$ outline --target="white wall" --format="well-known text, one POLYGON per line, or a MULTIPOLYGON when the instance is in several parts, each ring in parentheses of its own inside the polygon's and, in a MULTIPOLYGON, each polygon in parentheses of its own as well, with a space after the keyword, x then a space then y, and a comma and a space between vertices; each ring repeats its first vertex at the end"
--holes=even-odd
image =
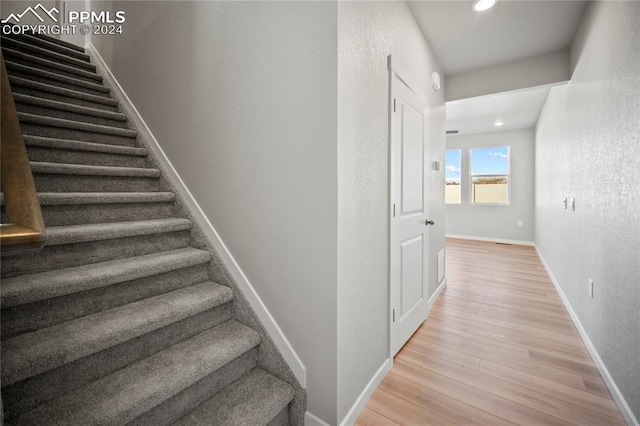
POLYGON ((337 164, 336 139, 337 125, 337 5, 331 2, 114 2, 110 3, 93 2, 92 7, 126 11, 125 34, 92 39, 96 46, 154 134, 177 171, 280 326, 307 368, 308 410, 323 418, 336 419, 336 390, 337 164))
POLYGON ((604 363, 636 417, 640 418, 640 250, 640 88, 640 26, 640 2, 598 2, 590 5, 573 47, 572 56, 575 69, 570 84, 552 89, 538 124, 536 134, 536 243, 604 363), (575 212, 563 210, 562 197, 576 197, 577 207, 575 212), (595 286, 594 298, 588 297, 587 278, 593 279, 595 286))
MULTIPOLYGON (((429 47, 405 2, 338 2, 338 9, 338 231, 338 421, 342 420, 358 396, 388 356, 388 259, 389 163, 388 118, 389 76, 386 57, 391 53, 428 96, 431 108, 431 157, 444 162, 444 106, 443 91, 436 94, 430 86, 431 71, 441 71, 429 47)), ((430 295, 437 289, 436 254, 444 247, 444 172, 432 172, 430 213, 437 226, 430 227, 430 295)), ((334 423, 333 419, 325 418, 327 422, 334 423)))
MULTIPOLYGON (((91 10, 90 0, 57 0, 60 10, 65 12, 65 20, 67 19, 70 11, 85 11, 91 10)), ((84 46, 87 37, 80 32, 76 27, 76 34, 65 34, 60 37, 63 40, 80 46, 84 46)))
POLYGON ((447 137, 447 149, 460 149, 462 157, 461 170, 461 204, 446 204, 446 234, 451 235, 467 236, 493 239, 532 242, 534 237, 534 129, 522 129, 518 130, 480 134, 447 137), (510 205, 480 205, 470 203, 470 175, 469 148, 510 146, 510 205), (519 220, 523 221, 523 227, 516 225, 519 220))

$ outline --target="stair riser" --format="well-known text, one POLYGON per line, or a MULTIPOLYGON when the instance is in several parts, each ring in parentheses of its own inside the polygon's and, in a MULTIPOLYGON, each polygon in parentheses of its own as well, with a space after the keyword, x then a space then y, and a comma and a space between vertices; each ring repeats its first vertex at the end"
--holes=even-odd
POLYGON ((193 385, 157 406, 128 424, 128 426, 163 426, 172 424, 181 418, 184 414, 189 412, 236 380, 256 366, 257 360, 257 349, 254 348, 224 366, 212 374, 204 378, 193 385))
POLYGON ((29 146, 27 149, 29 161, 74 164, 79 164, 101 166, 112 166, 125 167, 146 168, 146 157, 106 153, 85 151, 67 150, 52 148, 29 146))
POLYGON ((289 416, 289 406, 287 406, 268 423, 267 426, 288 426, 290 425, 289 416))
POLYGON ((127 221, 168 218, 172 217, 173 211, 173 202, 164 202, 162 203, 96 204, 80 205, 42 206, 43 215, 46 226, 60 226, 127 221))
POLYGON ((198 424, 225 425, 264 425, 281 415, 283 410, 291 403, 295 393, 291 386, 260 368, 255 368, 240 379, 227 387, 224 392, 220 392, 173 424, 173 426, 190 426, 198 424))
POLYGON ((29 79, 33 79, 40 78, 46 84, 57 84, 58 82, 70 84, 74 87, 83 87, 106 93, 111 93, 108 87, 104 86, 102 82, 94 80, 90 81, 80 78, 75 78, 52 72, 48 72, 41 69, 30 67, 22 64, 18 64, 11 61, 6 61, 7 72, 11 76, 16 76, 29 79))
POLYGON ((226 321, 231 318, 231 311, 228 303, 213 309, 206 311, 108 349, 6 387, 2 389, 3 402, 5 409, 5 415, 11 424, 11 419, 61 395, 74 390, 88 383, 99 379, 130 364, 152 355, 177 343, 226 321))
POLYGON ((5 36, 8 38, 17 40, 26 43, 32 44, 46 49, 52 51, 71 57, 83 60, 89 60, 90 57, 88 55, 73 49, 72 49, 57 45, 53 43, 49 43, 36 37, 31 37, 27 35, 19 34, 17 35, 14 34, 5 36))
POLYGON ((112 112, 119 112, 119 111, 117 106, 107 105, 101 103, 80 99, 74 98, 60 94, 47 92, 40 90, 22 86, 14 85, 12 88, 14 93, 19 93, 66 103, 112 112))
POLYGON ((3 53, 6 58, 14 62, 27 66, 59 74, 66 76, 83 80, 94 83, 101 83, 103 80, 101 76, 93 72, 72 67, 68 67, 63 64, 52 63, 40 61, 36 58, 28 58, 22 57, 18 54, 3 49, 3 53))
POLYGON ((22 103, 18 101, 16 104, 16 108, 18 112, 40 115, 50 117, 82 122, 106 126, 122 128, 127 128, 128 124, 126 121, 122 121, 90 115, 46 107, 22 103))
POLYGON ((12 70, 7 72, 11 76, 24 78, 26 79, 69 89, 97 96, 109 97, 111 92, 106 92, 102 90, 75 84, 67 82, 59 81, 44 77, 12 70))
POLYGON ((79 175, 47 174, 34 173, 34 179, 36 188, 38 192, 148 192, 146 191, 154 192, 159 190, 159 178, 137 177, 103 176, 79 175))
POLYGON ((2 277, 9 277, 65 268, 106 261, 127 258, 164 251, 179 249, 189 246, 190 240, 190 231, 185 231, 174 232, 80 243, 54 246, 45 246, 41 252, 16 256, 7 256, 2 259, 2 277))
POLYGON ((206 264, 201 264, 139 279, 104 287, 18 306, 2 309, 2 339, 5 339, 88 315, 189 286, 209 279, 206 264))
POLYGON ((9 38, 2 37, 2 45, 23 53, 56 62, 61 63, 65 65, 92 72, 96 72, 96 67, 88 61, 59 53, 42 47, 25 44, 24 42, 9 38))
MULTIPOLYGON (((46 226, 61 226, 126 221, 169 218, 173 216, 173 202, 154 202, 152 203, 95 204, 63 205, 41 205, 41 209, 46 226)), ((9 223, 4 206, 0 210, 1 223, 9 223)))
POLYGON ((136 146, 137 142, 135 138, 131 138, 122 136, 97 133, 81 130, 69 129, 58 127, 46 126, 37 124, 21 122, 21 127, 24 135, 28 135, 81 141, 106 144, 126 146, 136 146))

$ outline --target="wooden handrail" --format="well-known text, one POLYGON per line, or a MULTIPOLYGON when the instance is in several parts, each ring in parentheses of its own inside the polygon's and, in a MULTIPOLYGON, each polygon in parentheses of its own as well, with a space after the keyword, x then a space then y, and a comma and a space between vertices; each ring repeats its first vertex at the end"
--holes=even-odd
POLYGON ((9 254, 17 254, 41 249, 45 241, 45 227, 22 134, 3 57, 0 52, 1 70, 1 105, 0 172, 8 223, 0 225, 0 251, 3 256, 9 254))

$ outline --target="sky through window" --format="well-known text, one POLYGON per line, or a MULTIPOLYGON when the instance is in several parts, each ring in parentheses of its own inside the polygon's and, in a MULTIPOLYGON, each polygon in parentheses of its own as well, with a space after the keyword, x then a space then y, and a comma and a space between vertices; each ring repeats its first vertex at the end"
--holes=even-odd
POLYGON ((471 149, 471 166, 472 168, 471 175, 509 175, 509 151, 507 147, 500 147, 498 148, 491 148, 471 149))

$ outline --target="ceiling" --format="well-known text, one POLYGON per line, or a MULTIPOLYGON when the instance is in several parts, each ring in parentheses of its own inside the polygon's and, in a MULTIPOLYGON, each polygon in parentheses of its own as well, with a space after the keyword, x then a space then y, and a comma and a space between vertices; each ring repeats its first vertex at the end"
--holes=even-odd
POLYGON ((557 51, 567 48, 572 41, 587 4, 587 1, 542 1, 498 0, 494 7, 484 12, 477 12, 472 10, 472 0, 450 1, 408 1, 409 6, 446 75, 452 75, 489 66, 557 51))
POLYGON ((552 84, 533 88, 447 102, 446 106, 447 122, 447 130, 458 130, 460 135, 494 132, 534 127, 538 119, 552 84), (494 123, 499 120, 505 124, 495 127, 494 123))
MULTIPOLYGON (((563 50, 569 48, 589 2, 578 0, 534 0, 498 0, 493 8, 483 12, 477 12, 472 9, 472 0, 428 0, 416 1, 408 0, 409 7, 422 30, 446 76, 458 74, 491 66, 563 50)), ((535 126, 551 86, 543 86, 447 102, 447 130, 458 130, 460 135, 510 130, 535 126), (503 126, 497 127, 492 124, 498 119, 504 122, 503 126)))

